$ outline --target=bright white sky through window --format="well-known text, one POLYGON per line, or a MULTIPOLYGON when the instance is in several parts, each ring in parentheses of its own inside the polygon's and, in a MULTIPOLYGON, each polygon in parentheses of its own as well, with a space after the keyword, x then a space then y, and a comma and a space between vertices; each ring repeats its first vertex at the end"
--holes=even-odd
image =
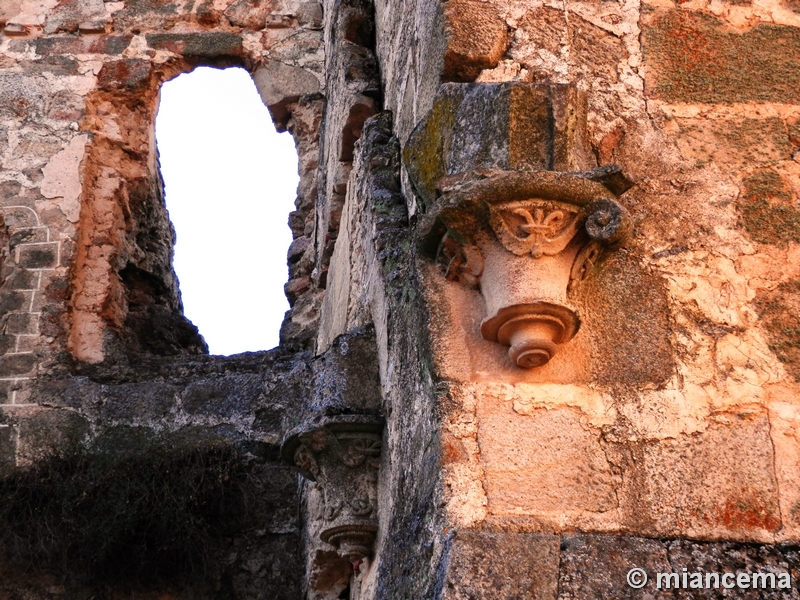
POLYGON ((291 135, 277 133, 248 73, 239 67, 223 70, 200 68, 163 84, 156 126, 156 134, 169 214, 177 232, 174 264, 180 283, 185 315, 198 327, 213 354, 227 355, 241 352, 270 349, 278 344, 279 327, 288 305, 282 289, 287 280, 286 253, 292 238, 287 223, 289 212, 293 210, 298 178, 297 156, 291 135))

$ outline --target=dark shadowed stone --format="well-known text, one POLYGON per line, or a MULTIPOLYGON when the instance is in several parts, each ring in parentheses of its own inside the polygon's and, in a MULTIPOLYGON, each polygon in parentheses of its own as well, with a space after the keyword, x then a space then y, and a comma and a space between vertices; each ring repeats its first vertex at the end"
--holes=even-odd
POLYGON ((19 264, 24 268, 50 268, 56 266, 57 256, 57 244, 53 243, 51 244, 39 244, 27 246, 22 246, 19 251, 19 264))
POLYGON ((49 73, 59 75, 77 75, 79 72, 79 64, 76 58, 66 56, 50 55, 45 55, 43 59, 34 61, 21 61, 20 66, 28 73, 49 73))
POLYGON ((18 452, 25 460, 34 461, 64 451, 68 448, 73 448, 88 437, 89 429, 88 421, 82 416, 72 410, 60 409, 47 409, 19 419, 19 448, 18 452))
POLYGON ((247 418, 263 392, 262 377, 258 375, 246 375, 229 375, 222 378, 202 381, 189 385, 182 395, 183 408, 189 413, 209 416, 224 417, 234 420, 241 418, 247 418))
POLYGON ((159 382, 125 384, 118 386, 110 386, 106 388, 105 401, 99 413, 104 420, 118 421, 130 418, 131 415, 136 415, 137 419, 157 421, 162 420, 177 408, 177 397, 179 388, 173 385, 159 382))
POLYGON ((241 56, 243 51, 242 40, 239 36, 231 33, 217 32, 209 33, 175 34, 151 34, 146 36, 147 42, 150 47, 159 50, 167 50, 188 58, 219 58, 241 56))
POLYGON ((38 273, 22 269, 19 269, 14 272, 9 281, 8 284, 11 289, 18 290, 30 290, 35 289, 38 278, 38 273))
MULTIPOLYGON (((705 585, 705 573, 717 573, 721 576, 725 573, 774 574, 775 580, 766 579, 765 586, 760 578, 757 582, 759 591, 733 588, 726 591, 725 598, 737 599, 790 600, 800 599, 797 587, 798 560, 797 553, 774 545, 748 544, 724 542, 714 543, 677 540, 666 544, 673 573, 682 574, 684 569, 689 573, 703 573, 703 585, 705 585), (778 589, 778 576, 782 573, 791 573, 793 585, 791 589, 778 589)), ((678 593, 677 598, 708 600, 719 598, 723 588, 721 582, 716 589, 712 587, 715 581, 713 577, 709 581, 710 589, 685 589, 678 593)))
POLYGON ((381 409, 381 392, 376 341, 374 327, 368 326, 345 335, 339 336, 324 355, 314 363, 315 381, 311 411, 320 414, 334 414, 348 412, 378 414, 381 409))
POLYGON ((46 381, 39 384, 37 388, 37 399, 40 404, 46 404, 50 406, 80 409, 86 413, 101 405, 103 400, 102 390, 100 386, 83 377, 74 377, 69 379, 46 381))
POLYGON ((660 541, 641 538, 587 535, 563 538, 561 549, 561 559, 558 584, 561 598, 569 598, 573 600, 597 600, 601 599, 632 600, 674 598, 671 591, 655 590, 655 573, 671 571, 665 546, 660 541), (643 589, 634 589, 628 586, 626 578, 629 571, 634 568, 644 569, 648 576, 648 582, 643 589))
POLYGON ((15 231, 9 238, 9 246, 12 250, 17 246, 21 244, 28 243, 42 242, 47 241, 47 233, 41 228, 25 228, 15 231))
POLYGON ((16 435, 14 430, 9 426, 0 426, 0 477, 9 473, 15 466, 15 439, 16 435))
POLYGON ((33 41, 34 47, 38 55, 47 56, 62 54, 95 54, 118 55, 122 53, 130 43, 133 37, 129 35, 120 35, 118 36, 86 37, 52 37, 40 38, 33 41))
POLYGON ((559 540, 557 536, 522 533, 490 533, 460 532, 456 537, 451 548, 445 595, 448 600, 467 600, 489 598, 500 600, 555 600, 558 596, 559 540))
POLYGON ((123 337, 128 347, 158 355, 167 356, 181 354, 205 354, 209 351, 207 345, 194 324, 177 311, 160 304, 152 305, 145 304, 131 309, 126 318, 123 337))
POLYGON ((10 335, 0 334, 0 355, 5 354, 11 350, 15 347, 16 339, 15 335, 10 335))
MULTIPOLYGON (((13 397, 13 392, 15 385, 16 385, 14 381, 4 380, 6 381, 0 381, 0 405, 5 404, 11 404, 13 397)), ((3 415, 0 411, 0 424, 3 424, 3 415)))
POLYGON ((25 375, 29 373, 36 365, 36 357, 32 354, 13 354, 0 357, 0 377, 6 376, 25 375))
MULTIPOLYGON (((38 315, 26 313, 17 313, 8 315, 7 314, 6 329, 7 333, 12 334, 37 334, 37 328, 38 315)), ((0 341, 0 354, 3 354, 3 341, 0 341)), ((5 337, 0 335, 0 338, 5 337)))

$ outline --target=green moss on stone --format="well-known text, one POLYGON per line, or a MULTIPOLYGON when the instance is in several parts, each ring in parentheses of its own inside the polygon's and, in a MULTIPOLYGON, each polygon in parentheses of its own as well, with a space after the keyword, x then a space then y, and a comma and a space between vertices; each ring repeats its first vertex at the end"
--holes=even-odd
POLYGON ((455 116, 457 107, 455 99, 448 97, 440 97, 436 102, 426 120, 420 125, 421 131, 414 131, 403 152, 404 163, 415 185, 417 193, 421 196, 426 208, 430 207, 435 199, 436 182, 446 174, 444 159, 447 153, 445 145, 449 132, 454 128, 455 116))

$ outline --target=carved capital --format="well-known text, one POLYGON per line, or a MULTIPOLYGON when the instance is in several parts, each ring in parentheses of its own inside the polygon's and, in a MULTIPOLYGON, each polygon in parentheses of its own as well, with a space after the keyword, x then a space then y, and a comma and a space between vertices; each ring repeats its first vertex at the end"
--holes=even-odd
POLYGON ((544 255, 553 256, 563 251, 579 231, 581 212, 580 207, 561 202, 534 198, 489 205, 491 226, 497 238, 508 251, 518 256, 529 255, 534 258, 539 258, 544 255))
POLYGON ((439 238, 437 260, 447 278, 481 290, 488 313, 481 326, 481 334, 484 339, 508 346, 512 362, 523 369, 543 366, 553 357, 559 345, 569 342, 581 327, 578 315, 568 304, 567 293, 573 290, 590 274, 602 252, 623 240, 630 230, 630 219, 610 188, 624 192, 619 168, 606 168, 582 173, 494 171, 456 180, 450 188, 444 181, 439 201, 438 225, 430 228, 439 238), (609 188, 602 184, 604 177, 610 181, 609 188))
POLYGON ((320 538, 335 547, 343 558, 354 561, 370 556, 378 527, 377 514, 377 487, 382 441, 383 420, 368 416, 344 416, 328 419, 314 427, 294 432, 289 435, 282 448, 282 457, 297 468, 303 476, 315 482, 321 494, 322 504, 311 517, 319 522, 320 538))

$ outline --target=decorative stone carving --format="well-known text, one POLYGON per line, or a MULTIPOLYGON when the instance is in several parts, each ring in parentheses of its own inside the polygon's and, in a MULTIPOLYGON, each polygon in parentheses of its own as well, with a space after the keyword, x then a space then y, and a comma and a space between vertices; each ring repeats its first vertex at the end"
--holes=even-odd
POLYGON ((437 259, 448 278, 480 289, 486 303, 488 316, 482 322, 480 331, 484 339, 508 346, 512 362, 523 369, 543 366, 554 356, 559 346, 571 340, 580 328, 580 319, 566 297, 591 271, 603 249, 621 241, 630 229, 630 220, 624 207, 616 201, 614 193, 600 181, 619 175, 618 169, 608 167, 589 172, 561 173, 557 172, 497 171, 483 173, 472 180, 461 178, 452 186, 443 185, 438 203, 441 207, 437 218, 444 230, 437 252, 437 259))
POLYGON ((565 84, 529 84, 516 82, 492 84, 447 84, 440 86, 430 112, 411 133, 403 153, 409 179, 425 211, 421 225, 424 234, 423 251, 434 255, 448 279, 481 290, 487 313, 479 331, 484 339, 509 346, 509 355, 514 364, 525 369, 546 365, 561 345, 570 341, 580 329, 580 318, 566 297, 590 274, 604 249, 620 242, 631 227, 626 212, 616 198, 632 185, 617 166, 597 168, 586 129, 587 96, 574 86, 565 84))
POLYGON ((285 460, 295 465, 302 475, 316 484, 323 500, 311 517, 318 522, 321 540, 334 546, 342 557, 352 562, 371 556, 378 525, 377 514, 377 486, 382 440, 383 421, 375 417, 352 415, 326 419, 315 427, 290 433, 282 448, 282 454, 285 460))

